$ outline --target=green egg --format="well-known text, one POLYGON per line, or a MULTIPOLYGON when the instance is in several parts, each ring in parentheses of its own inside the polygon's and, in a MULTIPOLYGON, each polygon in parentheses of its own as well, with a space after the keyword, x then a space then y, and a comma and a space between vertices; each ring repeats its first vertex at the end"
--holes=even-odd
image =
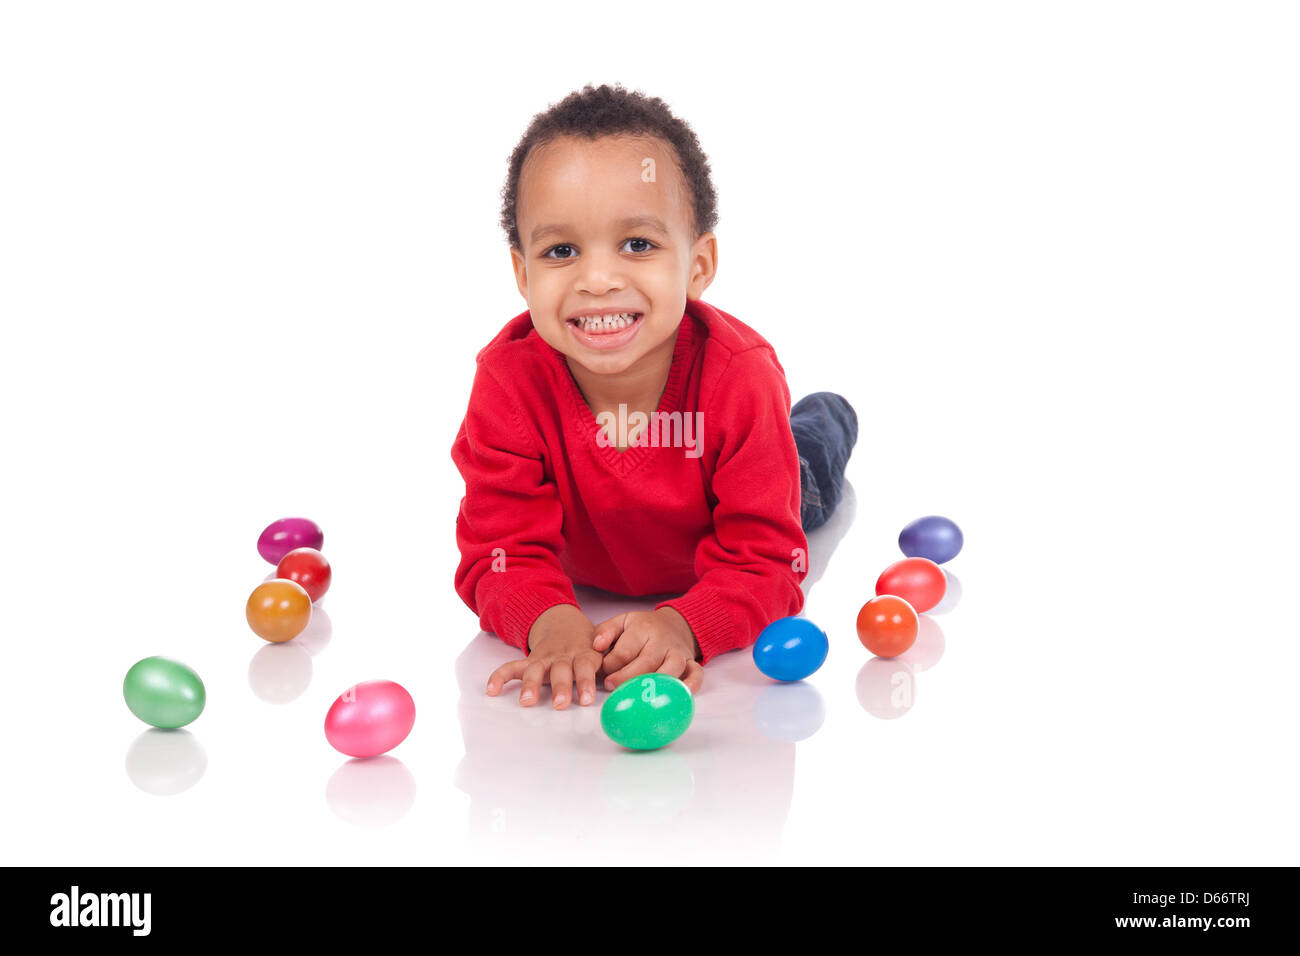
POLYGON ((123 693, 127 706, 136 717, 155 727, 169 729, 182 727, 196 719, 204 709, 206 697, 204 685, 195 671, 181 662, 168 658, 155 656, 140 660, 128 671, 123 684, 123 693))
POLYGON ((694 710, 693 695, 677 677, 656 673, 635 677, 625 682, 609 695, 601 711, 601 726, 610 739, 629 749, 652 750, 670 744, 685 732, 692 722, 694 710))

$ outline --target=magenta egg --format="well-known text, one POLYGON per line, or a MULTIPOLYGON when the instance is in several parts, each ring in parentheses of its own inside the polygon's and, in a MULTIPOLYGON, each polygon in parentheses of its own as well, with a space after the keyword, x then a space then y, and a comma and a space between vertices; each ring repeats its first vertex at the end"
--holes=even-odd
POLYGON ((323 546, 323 532, 319 525, 309 519, 292 517, 279 519, 266 527, 258 539, 258 552, 265 560, 273 565, 278 565, 281 559, 292 550, 305 547, 321 551, 323 546))
POLYGON ((352 757, 371 757, 385 753, 400 744, 410 734, 415 718, 415 707, 411 695, 399 684, 386 680, 373 680, 354 685, 337 698, 326 715, 324 726, 327 741, 338 751, 352 757))

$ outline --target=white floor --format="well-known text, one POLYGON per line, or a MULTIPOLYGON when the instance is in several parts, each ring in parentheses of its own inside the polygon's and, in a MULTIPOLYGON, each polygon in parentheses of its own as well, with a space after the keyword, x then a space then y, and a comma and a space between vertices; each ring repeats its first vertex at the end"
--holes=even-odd
MULTIPOLYGON (((926 615, 922 637, 903 662, 872 658, 857 642, 852 623, 876 570, 893 558, 888 528, 864 512, 861 487, 853 487, 834 523, 814 534, 807 615, 828 629, 833 647, 825 667, 803 684, 777 685, 760 676, 747 653, 728 654, 709 666, 691 730, 671 747, 652 753, 624 752, 601 734, 597 708, 519 708, 514 696, 486 697, 485 677, 514 651, 474 626, 469 613, 423 580, 416 549, 393 538, 385 559, 368 560, 362 531, 326 537, 337 575, 307 634, 286 645, 265 645, 242 625, 242 592, 262 579, 251 537, 223 575, 219 559, 104 566, 98 589, 76 590, 50 573, 23 599, 27 640, 11 624, 10 785, 6 792, 10 862, 58 864, 578 861, 609 859, 620 851, 649 860, 837 861, 871 863, 1286 863, 1296 858, 1291 635, 1231 590, 1227 608, 1172 562, 1151 570, 1141 595, 1097 573, 1092 559, 1037 560, 998 540, 990 511, 969 516, 966 551, 950 564, 961 596, 947 612, 926 615), (399 680, 417 698, 417 727, 390 756, 348 761, 328 747, 321 728, 327 705, 352 682, 379 677, 399 680), (147 730, 127 712, 120 695, 121 676, 134 660, 151 652, 176 656, 200 670, 209 691, 207 711, 183 732, 147 730)), ((583 588, 582 604, 594 620, 641 604, 583 588)), ((65 559, 101 560, 88 548, 68 549, 65 559)))
MULTIPOLYGON (((883 864, 1296 864, 1298 854, 1295 689, 1300 662, 1297 602, 1296 340, 1300 141, 1294 126, 1295 25, 1279 6, 1122 4, 1052 14, 1044 4, 869 8, 863 22, 828 31, 822 17, 735 29, 696 10, 621 24, 656 50, 682 49, 681 23, 697 23, 716 53, 692 65, 666 55, 634 69, 620 50, 541 68, 533 44, 600 47, 612 8, 558 24, 540 15, 483 51, 446 42, 435 14, 405 9, 378 19, 259 4, 205 23, 171 6, 112 13, 87 4, 80 29, 35 7, 0 13, 0 89, 24 89, 0 118, 21 148, 0 150, 0 322, 0 618, 4 786, 0 790, 3 862, 53 865, 772 861, 883 864), (596 706, 559 712, 483 695, 487 675, 514 651, 485 633, 452 590, 459 480, 449 456, 479 348, 522 307, 494 221, 505 158, 530 116, 584 81, 619 78, 667 98, 698 127, 723 198, 719 279, 704 297, 759 329, 779 351, 794 399, 823 388, 848 395, 864 426, 842 512, 814 536, 806 614, 831 635, 827 664, 803 685, 774 686, 739 652, 709 664, 689 733, 658 753, 624 753, 601 734, 596 706), (854 620, 908 520, 934 512, 958 521, 967 545, 950 566, 960 591, 904 662, 874 661, 856 640, 854 620), (254 550, 262 527, 289 514, 321 523, 335 580, 306 636, 268 647, 245 626, 244 601, 270 570, 254 550), (328 705, 352 683, 396 679, 413 693, 419 714, 411 736, 386 758, 354 763, 330 748, 321 729, 328 705), (155 653, 187 661, 207 683, 207 711, 181 732, 148 731, 124 706, 120 684, 132 662, 155 653), (752 49, 760 39, 796 53, 778 72, 752 49)), ((583 591, 593 616, 638 602, 583 591)))

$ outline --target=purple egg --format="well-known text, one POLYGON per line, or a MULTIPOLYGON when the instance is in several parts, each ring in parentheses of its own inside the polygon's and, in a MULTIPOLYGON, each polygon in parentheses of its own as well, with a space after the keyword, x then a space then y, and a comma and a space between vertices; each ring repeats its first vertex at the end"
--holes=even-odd
POLYGON ((304 547, 322 550, 323 542, 323 531, 315 522, 305 518, 290 517, 277 520, 266 527, 259 537, 257 548, 259 553, 265 560, 273 565, 278 565, 285 554, 298 548, 304 547))
POLYGON ((932 515, 917 519, 906 526, 899 535, 899 548, 907 557, 922 557, 939 564, 949 561, 961 551, 964 541, 963 535, 959 527, 947 517, 932 515))

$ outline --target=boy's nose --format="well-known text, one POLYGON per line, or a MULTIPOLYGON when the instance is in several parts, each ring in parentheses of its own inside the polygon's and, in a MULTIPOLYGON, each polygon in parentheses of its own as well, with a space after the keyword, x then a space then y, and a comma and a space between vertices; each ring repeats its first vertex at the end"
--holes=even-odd
POLYGON ((621 264, 617 258, 606 255, 589 253, 584 259, 579 271, 577 282, 577 289, 597 296, 620 290, 625 285, 621 264))

